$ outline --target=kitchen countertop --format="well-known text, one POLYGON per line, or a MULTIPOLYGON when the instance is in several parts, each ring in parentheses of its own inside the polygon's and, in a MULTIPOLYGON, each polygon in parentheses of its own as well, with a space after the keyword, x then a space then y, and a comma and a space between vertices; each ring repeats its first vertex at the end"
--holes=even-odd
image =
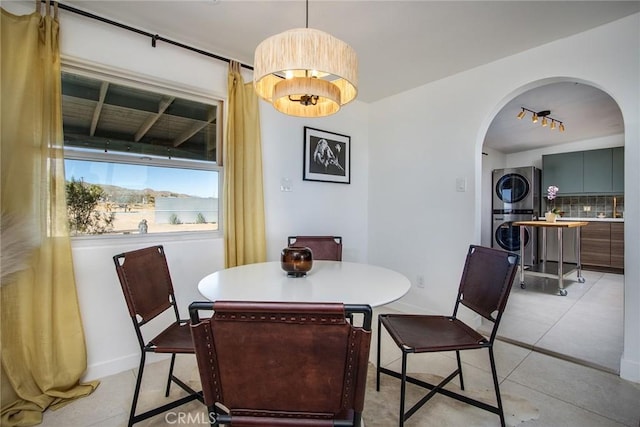
POLYGON ((588 225, 588 222, 584 221, 560 221, 550 222, 543 220, 538 220, 536 221, 517 221, 513 222, 513 226, 529 226, 542 227, 565 228, 571 228, 580 227, 588 225))
MULTIPOLYGON (((599 222, 624 222, 624 218, 615 218, 607 217, 603 218, 591 217, 558 217, 557 220, 560 221, 576 221, 599 222)), ((544 217, 540 217, 540 219, 544 219, 544 217)))

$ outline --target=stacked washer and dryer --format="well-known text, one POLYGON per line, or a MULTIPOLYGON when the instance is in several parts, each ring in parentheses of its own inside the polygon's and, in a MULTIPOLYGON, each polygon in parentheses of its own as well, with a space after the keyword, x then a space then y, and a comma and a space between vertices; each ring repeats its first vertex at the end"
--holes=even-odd
MULTIPOLYGON (((541 200, 540 196, 541 178, 540 170, 534 167, 517 167, 519 168, 497 169, 492 172, 493 193, 492 206, 492 230, 493 236, 492 243, 493 247, 520 253, 520 227, 512 225, 515 221, 529 221, 538 219, 540 211, 541 200)), ((525 233, 524 252, 523 256, 525 265, 530 266, 538 263, 538 240, 536 227, 526 227, 525 233)))

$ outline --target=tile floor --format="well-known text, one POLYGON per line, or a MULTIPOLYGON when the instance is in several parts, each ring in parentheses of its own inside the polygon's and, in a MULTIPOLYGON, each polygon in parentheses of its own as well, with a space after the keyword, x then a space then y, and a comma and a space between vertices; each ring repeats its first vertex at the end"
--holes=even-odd
MULTIPOLYGON (((498 333, 499 337, 512 343, 616 374, 620 372, 620 360, 623 349, 623 329, 624 275, 591 271, 583 271, 584 283, 579 283, 575 272, 568 276, 564 286, 568 293, 565 297, 556 296, 557 280, 525 276, 526 289, 520 289, 518 278, 514 285, 498 333)), ((486 320, 479 330, 486 331, 491 327, 486 320)))
MULTIPOLYGON (((524 399, 537 410, 537 415, 523 422, 518 421, 510 425, 530 426, 605 427, 621 426, 640 427, 640 384, 628 382, 609 372, 558 358, 504 341, 496 341, 495 352, 502 393, 524 399)), ((524 342, 553 347, 561 344, 571 351, 580 352, 570 343, 562 342, 562 332, 579 333, 582 326, 593 334, 599 334, 589 323, 598 311, 592 305, 609 298, 616 299, 608 289, 618 287, 620 279, 601 273, 585 272, 587 283, 568 286, 569 294, 566 298, 553 295, 551 285, 542 282, 523 290, 514 288, 509 315, 504 318, 501 327, 514 330, 519 325, 526 334, 518 338, 524 342), (538 309, 526 311, 532 300, 543 299, 544 295, 554 298, 545 304, 543 314, 538 309), (572 317, 580 317, 580 324, 570 327, 572 317)), ((135 370, 131 370, 101 379, 101 384, 91 396, 72 403, 56 411, 45 411, 42 427, 70 426, 105 427, 126 426, 135 379, 135 370)), ((417 423, 411 419, 404 424, 408 427, 437 426, 498 426, 497 417, 466 405, 457 405, 455 412, 437 413, 435 401, 433 423, 417 423)), ((135 425, 138 426, 206 426, 206 412, 203 406, 197 401, 135 425)), ((143 410, 164 401, 164 384, 168 362, 163 361, 150 364, 146 369, 139 406, 143 410)), ((466 389, 491 389, 487 351, 469 351, 463 353, 466 389)), ((409 362, 409 372, 446 375, 455 362, 454 354, 413 355, 409 362)), ((176 366, 176 374, 197 388, 199 383, 195 359, 189 356, 180 356, 176 366)), ((394 368, 399 366, 400 353, 389 337, 383 334, 382 364, 394 368)), ((375 361, 376 334, 374 329, 371 360, 375 361)), ((392 312, 388 307, 382 307, 375 312, 392 312)), ((173 387, 172 395, 182 393, 177 387, 173 387)), ((579 341, 592 338, 581 335, 579 341)), ((429 411, 429 404, 420 410, 429 411)), ((505 412, 510 410, 505 400, 505 412)), ((612 335, 605 331, 605 338, 612 335)))

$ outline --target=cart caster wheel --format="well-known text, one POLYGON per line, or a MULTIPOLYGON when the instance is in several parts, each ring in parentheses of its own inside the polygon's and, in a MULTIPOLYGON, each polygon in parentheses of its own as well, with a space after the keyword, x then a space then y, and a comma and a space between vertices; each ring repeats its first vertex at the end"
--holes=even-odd
POLYGON ((520 285, 521 288, 524 289, 526 288, 526 284, 523 282, 521 282, 520 285))
POLYGON ((582 277, 578 277, 578 282, 581 283, 585 283, 586 279, 585 278, 581 276, 582 277))
POLYGON ((561 289, 558 291, 558 295, 561 296, 567 296, 567 290, 563 289, 561 289))

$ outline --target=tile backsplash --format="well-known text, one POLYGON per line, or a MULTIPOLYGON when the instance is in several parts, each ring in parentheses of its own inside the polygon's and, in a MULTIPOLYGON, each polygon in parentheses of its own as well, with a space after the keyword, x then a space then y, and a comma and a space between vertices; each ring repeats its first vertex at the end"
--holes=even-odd
MULTIPOLYGON (((623 217, 624 211, 624 195, 612 195, 610 196, 559 196, 554 200, 555 206, 561 211, 563 216, 567 217, 586 218, 596 218, 599 214, 603 213, 606 218, 614 218, 614 199, 615 201, 615 217, 623 217)), ((553 202, 550 203, 544 199, 545 205, 543 211, 546 211, 553 206, 553 202)))

